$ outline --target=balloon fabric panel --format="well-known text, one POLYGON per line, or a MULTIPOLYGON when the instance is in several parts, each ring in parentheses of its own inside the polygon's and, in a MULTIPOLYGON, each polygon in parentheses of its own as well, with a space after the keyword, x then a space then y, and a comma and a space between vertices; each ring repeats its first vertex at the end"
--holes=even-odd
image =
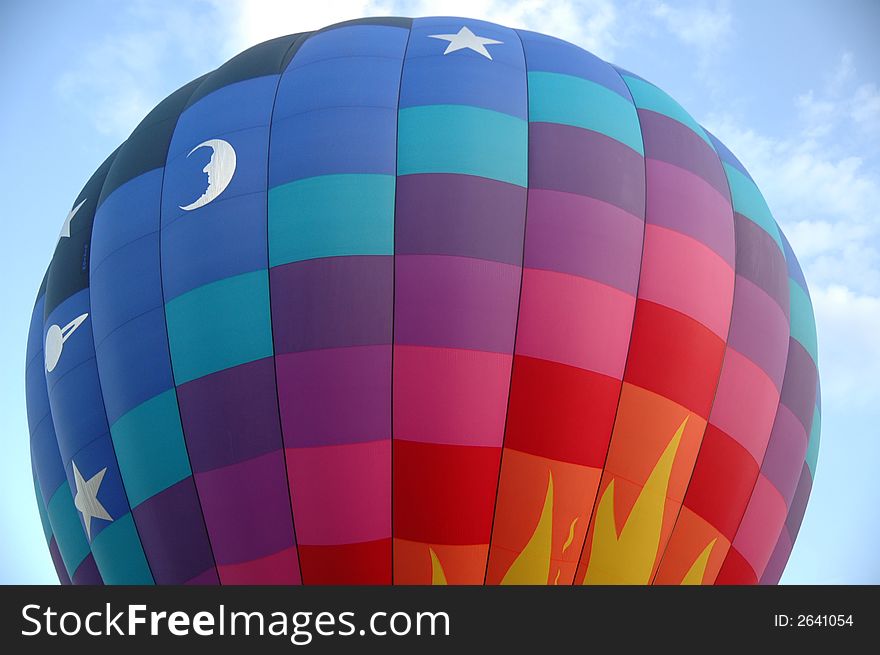
POLYGON ((182 88, 158 105, 88 182, 72 206, 34 309, 27 351, 26 387, 35 488, 47 543, 62 583, 153 584, 720 584, 778 583, 800 527, 815 472, 820 422, 815 324, 807 286, 796 258, 749 173, 730 151, 657 86, 562 40, 479 21, 453 18, 362 19, 262 43, 182 88))

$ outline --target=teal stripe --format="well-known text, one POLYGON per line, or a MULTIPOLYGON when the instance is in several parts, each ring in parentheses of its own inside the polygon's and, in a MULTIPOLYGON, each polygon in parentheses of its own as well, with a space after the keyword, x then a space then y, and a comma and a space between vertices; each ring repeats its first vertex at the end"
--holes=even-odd
POLYGON ((633 104, 618 94, 597 83, 574 76, 548 72, 529 72, 528 77, 529 101, 529 121, 534 122, 545 122, 569 125, 599 132, 624 144, 644 156, 644 149, 637 112, 633 104))
POLYGON ((472 175, 503 181, 523 187, 527 187, 528 127, 525 120, 499 112, 465 105, 428 105, 406 108, 399 111, 398 130, 398 174, 447 173, 472 175))
POLYGON ((78 513, 74 505, 69 485, 66 480, 54 493, 47 506, 47 514, 67 572, 71 577, 82 562, 88 555, 90 550, 78 513))
POLYGON ((813 477, 815 477, 820 442, 821 422, 821 416, 818 406, 814 409, 814 415, 808 445, 806 456, 806 461, 813 477))
POLYGON ((321 176, 298 180, 269 190, 268 210, 270 262, 272 266, 315 258, 350 255, 393 255, 394 228, 395 176, 368 174, 341 174, 321 176))
POLYGON ((667 94, 652 84, 636 78, 624 75, 623 79, 629 88, 634 100, 636 107, 662 114, 687 126, 699 136, 714 150, 714 147, 705 131, 683 107, 667 94))
POLYGON ((111 427, 112 438, 125 488, 132 508, 137 506, 147 499, 190 475, 191 471, 181 426, 175 389, 171 389, 152 398, 131 410, 117 420, 111 427))
POLYGON ((53 534, 43 496, 36 478, 34 474, 33 481, 40 519, 46 541, 50 543, 53 534))
POLYGON ((154 581, 145 556, 130 512, 113 521, 96 536, 91 545, 96 564, 106 585, 152 585, 154 581))
POLYGON ((814 363, 818 363, 818 352, 816 327, 814 313, 810 299, 798 282, 790 278, 789 279, 791 326, 791 336, 801 343, 810 355, 814 363))
POLYGON ((170 348, 176 383, 180 384, 224 369, 270 356, 273 352, 267 270, 261 270, 228 278, 202 286, 175 298, 166 304, 170 348))
POLYGON ((764 198, 754 182, 733 166, 723 163, 730 187, 734 210, 748 218, 766 231, 774 240, 782 251, 784 251, 778 226, 773 218, 764 198))

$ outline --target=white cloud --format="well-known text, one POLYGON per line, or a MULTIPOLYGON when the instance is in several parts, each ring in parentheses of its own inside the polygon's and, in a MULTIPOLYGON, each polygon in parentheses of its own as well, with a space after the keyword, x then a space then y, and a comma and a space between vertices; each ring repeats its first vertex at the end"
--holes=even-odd
POLYGON ((772 137, 741 126, 739 121, 728 114, 712 116, 705 125, 739 156, 755 180, 797 254, 810 287, 816 316, 823 387, 823 400, 842 408, 867 408, 880 402, 880 388, 865 373, 880 371, 880 223, 876 218, 876 209, 880 204, 880 179, 876 149, 880 96, 874 84, 859 84, 854 57, 845 52, 821 88, 807 90, 793 99, 798 116, 790 137, 772 137))
POLYGON ((880 324, 880 297, 860 294, 842 285, 813 288, 812 297, 818 325, 823 402, 842 408, 875 408, 880 400, 880 389, 873 377, 880 368, 880 340, 877 335, 880 324))
POLYGON ((731 32, 732 22, 732 15, 725 5, 719 4, 712 8, 701 4, 686 6, 677 5, 673 6, 663 2, 658 2, 650 11, 651 15, 663 22, 670 33, 684 43, 706 51, 716 50, 724 42, 731 32))
POLYGON ((460 16, 491 21, 514 28, 532 29, 557 36, 582 46, 601 56, 608 56, 616 43, 613 36, 617 15, 614 4, 609 0, 585 0, 578 2, 543 0, 521 0, 513 2, 501 0, 346 0, 329 3, 293 3, 280 0, 242 0, 237 3, 215 0, 215 6, 237 24, 235 39, 241 48, 284 34, 315 29, 337 22, 363 16, 401 15, 406 16, 460 16))

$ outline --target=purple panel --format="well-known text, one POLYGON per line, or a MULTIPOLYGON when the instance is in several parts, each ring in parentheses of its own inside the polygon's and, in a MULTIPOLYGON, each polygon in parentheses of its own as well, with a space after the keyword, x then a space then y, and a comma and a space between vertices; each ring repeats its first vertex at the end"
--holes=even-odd
POLYGON ((733 268, 735 261, 735 248, 732 209, 728 201, 700 177, 675 165, 649 158, 646 163, 648 220, 652 225, 668 228, 688 236, 708 247, 733 268))
POLYGON ((185 582, 186 585, 219 585, 220 581, 215 567, 213 567, 196 576, 185 582))
POLYGON ((520 266, 460 257, 416 255, 396 257, 395 318, 395 344, 401 344, 459 348, 492 352, 511 353, 513 349, 521 273, 520 266))
POLYGON ((446 174, 418 174, 398 177, 395 216, 395 254, 437 254, 467 256, 519 265, 522 258, 522 236, 524 227, 526 204, 526 190, 518 186, 478 176, 446 174))
POLYGON ((226 369, 191 381, 177 388, 182 422, 193 472, 202 472, 246 460, 282 447, 275 383, 274 359, 270 357, 226 369))
POLYGON ((734 212, 734 221, 736 245, 736 273, 748 279, 768 293, 783 310, 788 319, 790 305, 787 264, 783 254, 774 240, 765 230, 749 219, 734 212))
POLYGON ((74 572, 72 579, 73 585, 103 585, 103 580, 97 568, 93 555, 90 552, 85 559, 80 564, 74 572))
POLYGON ((394 291, 393 282, 393 258, 389 256, 345 256, 302 261, 271 268, 270 277, 275 354, 345 346, 391 344, 392 299, 394 291))
POLYGON ((805 461, 802 468, 801 474, 789 511, 786 521, 786 526, 794 541, 799 531, 801 524, 807 505, 812 485, 812 476, 808 466, 805 461))
POLYGON ((792 541, 787 529, 784 525, 776 545, 768 563, 760 579, 759 584, 764 585, 774 585, 778 584, 791 553, 792 545, 792 541))
POLYGON ((56 540, 54 536, 52 536, 48 545, 52 562, 59 580, 62 585, 71 585, 72 582, 66 569, 56 540))
POLYGON ((644 160, 638 153, 616 140, 594 131, 560 124, 533 122, 529 124, 529 187, 569 192, 592 197, 611 203, 636 216, 643 217, 645 212, 645 187, 644 160))
POLYGON ((537 189, 530 189, 529 193, 524 266, 566 273, 601 282, 635 296, 640 272, 644 224, 642 220, 606 202, 570 193, 537 189))
POLYGON ((218 565, 239 563, 273 554, 294 545, 291 509, 283 450, 280 449, 250 460, 208 472, 194 474, 215 558, 218 565))
POLYGON ((789 338, 789 344, 788 357, 780 402, 786 405, 801 422, 806 432, 810 432, 814 415, 817 373, 815 364, 809 354, 795 338, 789 338))
POLYGON ((779 305, 763 290, 745 277, 737 275, 734 296, 734 304, 728 341, 729 345, 756 364, 769 376, 779 390, 782 385, 785 371, 789 336, 788 320, 779 305))
POLYGON ((188 477, 149 498, 132 510, 148 562, 154 578, 157 584, 182 584, 208 569, 214 569, 214 561, 204 524, 198 497, 193 479, 188 477))
POLYGON ((643 137, 646 157, 667 162, 692 172, 705 180, 711 185, 730 203, 730 192, 725 172, 716 152, 691 129, 678 121, 650 110, 639 109, 638 113, 643 137))
POLYGON ((391 414, 391 345, 318 350, 277 356, 278 386, 285 447, 320 446, 361 442, 390 438, 391 414))
POLYGON ((780 404, 777 413, 770 439, 761 467, 762 472, 778 490, 785 500, 787 505, 791 504, 801 473, 806 452, 808 438, 803 426, 790 410, 784 404, 780 404))

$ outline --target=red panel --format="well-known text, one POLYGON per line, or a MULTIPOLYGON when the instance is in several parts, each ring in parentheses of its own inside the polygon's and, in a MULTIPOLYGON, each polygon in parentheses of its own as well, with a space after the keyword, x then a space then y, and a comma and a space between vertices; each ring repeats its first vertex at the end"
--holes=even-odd
POLYGON ((649 301, 638 299, 631 345, 626 369, 625 380, 666 397, 695 412, 704 418, 708 417, 715 394, 724 352, 725 342, 700 323, 679 312, 649 301))
POLYGON ((517 355, 514 360, 510 400, 504 446, 556 460, 601 468, 605 459, 619 397, 621 382, 608 376, 554 362, 517 355))
POLYGON ((705 433, 685 499, 684 504, 711 524, 732 541, 749 501, 759 470, 758 465, 749 453, 737 442, 710 423, 705 433))
POLYGON ((301 567, 307 574, 303 582, 309 585, 343 584, 350 585, 391 584, 391 538, 352 544, 312 546, 300 545, 299 552, 301 567))
POLYGON ((487 544, 490 536, 498 478, 501 449, 495 447, 463 446, 414 442, 400 439, 393 439, 393 528, 395 537, 426 543, 453 544, 487 544))
POLYGON ((757 584, 757 576, 748 563, 734 547, 731 547, 715 581, 715 585, 753 585, 757 584))

